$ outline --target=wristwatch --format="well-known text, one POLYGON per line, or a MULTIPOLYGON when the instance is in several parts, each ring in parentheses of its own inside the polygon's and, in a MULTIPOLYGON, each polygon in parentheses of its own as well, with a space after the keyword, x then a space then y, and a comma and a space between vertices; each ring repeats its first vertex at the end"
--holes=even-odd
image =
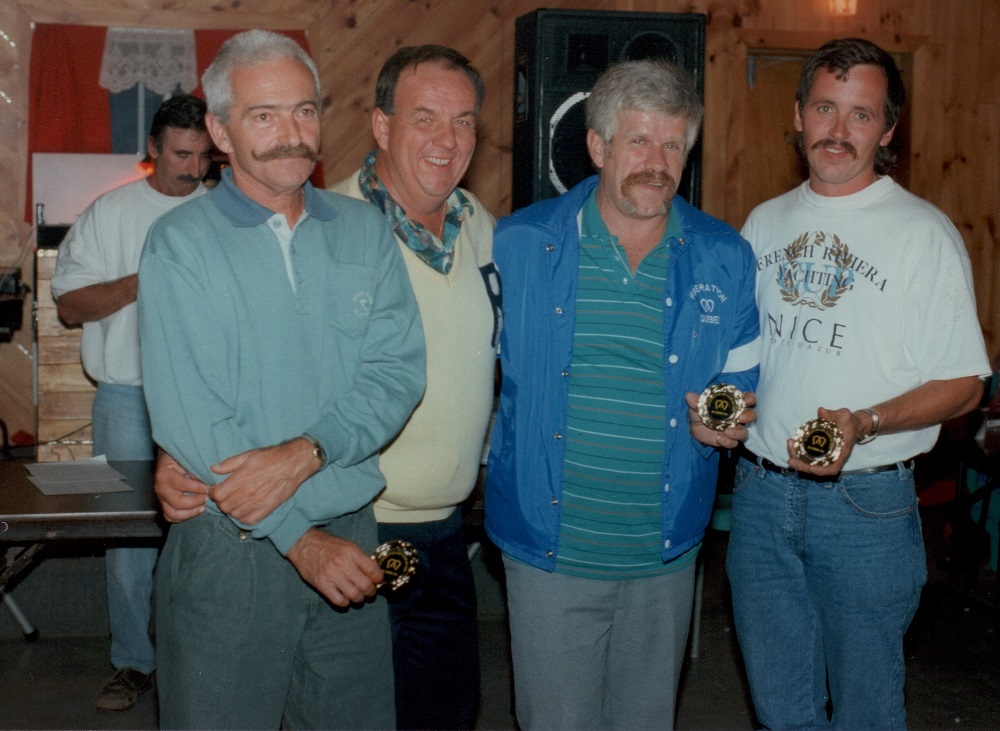
POLYGON ((321 443, 314 437, 307 433, 305 433, 300 436, 312 445, 314 456, 325 466, 327 462, 327 455, 321 443))
POLYGON ((867 434, 856 441, 856 444, 865 444, 871 442, 877 437, 880 423, 880 419, 877 412, 870 408, 863 408, 858 411, 866 413, 871 417, 871 426, 867 434))

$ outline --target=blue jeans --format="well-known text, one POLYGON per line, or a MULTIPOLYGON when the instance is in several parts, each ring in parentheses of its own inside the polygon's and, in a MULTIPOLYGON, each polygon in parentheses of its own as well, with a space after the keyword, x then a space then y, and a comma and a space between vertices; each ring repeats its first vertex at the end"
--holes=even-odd
POLYGON ((734 487, 732 527, 726 565, 731 584, 736 629, 759 722, 769 729, 905 729, 903 636, 916 610, 927 570, 912 471, 902 464, 898 471, 842 476, 839 481, 817 482, 768 471, 743 458, 739 460, 734 487), (828 687, 833 711, 832 719, 827 716, 828 687))
MULTIPOLYGON (((117 669, 129 667, 144 673, 151 673, 155 667, 155 652, 149 633, 152 606, 153 574, 158 552, 156 547, 108 548, 105 553, 112 665, 117 669)), ((151 460, 155 458, 155 448, 142 387, 99 383, 92 407, 93 452, 95 456, 103 454, 110 460, 151 460)))
POLYGON ((417 549, 419 562, 416 574, 407 585, 399 590, 386 593, 392 630, 397 729, 474 729, 477 721, 480 691, 480 666, 478 642, 476 593, 460 509, 456 509, 448 519, 426 523, 379 523, 379 542, 395 539, 409 540, 417 549))
POLYGON ((691 620, 695 578, 695 561, 672 573, 625 580, 598 580, 548 572, 504 556, 511 641, 516 716, 520 728, 529 731, 572 729, 578 731, 589 729, 636 731, 647 729, 673 729, 676 697, 691 620))

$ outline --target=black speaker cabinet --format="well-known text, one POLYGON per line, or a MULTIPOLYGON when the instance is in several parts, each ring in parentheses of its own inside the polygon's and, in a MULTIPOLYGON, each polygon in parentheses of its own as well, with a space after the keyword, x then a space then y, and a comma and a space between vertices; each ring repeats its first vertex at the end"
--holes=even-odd
MULTIPOLYGON (((706 15, 689 14, 541 9, 516 18, 512 186, 512 210, 562 193, 594 172, 587 150, 584 102, 599 75, 614 63, 653 58, 673 61, 693 74, 699 92, 703 97, 706 15)), ((701 150, 700 141, 691 152, 677 193, 695 206, 700 206, 701 150)))

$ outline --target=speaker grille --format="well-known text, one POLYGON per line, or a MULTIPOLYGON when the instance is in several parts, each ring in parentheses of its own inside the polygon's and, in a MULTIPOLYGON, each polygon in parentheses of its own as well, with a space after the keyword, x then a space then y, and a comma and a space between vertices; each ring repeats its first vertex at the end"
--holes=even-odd
MULTIPOLYGON (((594 172, 587 150, 584 103, 598 77, 612 64, 630 60, 665 59, 679 64, 694 76, 699 93, 703 93, 704 48, 706 15, 698 14, 646 13, 541 9, 517 18, 515 29, 515 77, 512 204, 513 210, 542 199, 559 195, 594 172)), ((701 152, 699 144, 691 153, 677 193, 696 206, 700 204, 700 176, 701 152)))

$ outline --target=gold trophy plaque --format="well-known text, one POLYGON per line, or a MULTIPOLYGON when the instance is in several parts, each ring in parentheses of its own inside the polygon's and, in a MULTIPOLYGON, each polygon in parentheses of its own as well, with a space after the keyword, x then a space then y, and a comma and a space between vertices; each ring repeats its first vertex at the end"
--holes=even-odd
POLYGON ((806 463, 817 466, 828 466, 838 459, 844 447, 844 438, 841 429, 834 423, 826 420, 817 418, 806 422, 798 429, 794 438, 794 448, 796 456, 806 463))
POLYGON ((376 561, 384 573, 384 581, 377 586, 387 586, 394 591, 405 585, 415 573, 418 562, 417 550, 412 544, 401 540, 392 540, 378 546, 371 555, 372 559, 376 561))
POLYGON ((722 431, 729 427, 738 426, 740 417, 747 407, 742 392, 734 386, 721 383, 717 383, 706 388, 698 398, 698 414, 704 424, 715 430, 722 431))

